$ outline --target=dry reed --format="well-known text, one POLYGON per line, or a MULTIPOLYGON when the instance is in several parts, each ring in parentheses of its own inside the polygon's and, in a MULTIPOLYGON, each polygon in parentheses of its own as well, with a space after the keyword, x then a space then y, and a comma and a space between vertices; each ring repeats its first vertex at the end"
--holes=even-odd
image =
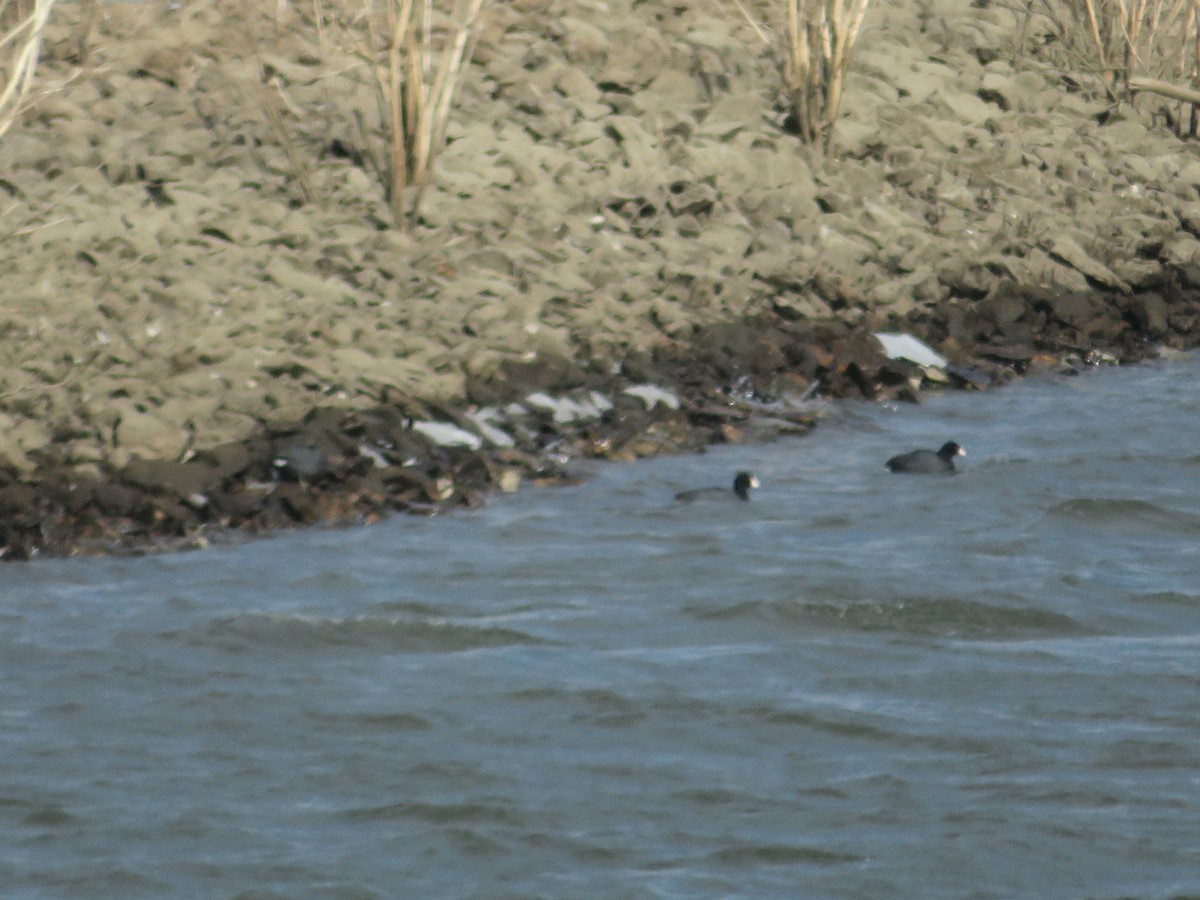
POLYGON ((829 151, 854 47, 862 27, 870 0, 782 0, 783 11, 765 28, 755 19, 740 0, 732 0, 773 54, 779 67, 790 120, 803 141, 829 151))
POLYGON ((353 18, 336 17, 337 31, 323 26, 328 21, 318 0, 314 0, 322 41, 331 38, 362 60, 373 75, 387 133, 387 147, 383 171, 388 202, 394 222, 401 226, 416 213, 419 203, 419 188, 443 144, 448 120, 477 38, 480 19, 487 0, 458 0, 449 16, 435 10, 433 0, 362 0, 362 7, 353 18))
POLYGON ((0 1, 0 37, 0 130, 0 136, 4 135, 17 119, 29 98, 40 54, 42 35, 56 0, 36 0, 32 3, 13 4, 8 0, 0 1))
POLYGON ((1049 23, 1051 32, 1079 68, 1099 72, 1111 100, 1128 99, 1139 93, 1151 93, 1191 108, 1174 117, 1179 130, 1196 136, 1200 98, 1200 0, 1028 0, 1027 14, 1041 13, 1049 23))

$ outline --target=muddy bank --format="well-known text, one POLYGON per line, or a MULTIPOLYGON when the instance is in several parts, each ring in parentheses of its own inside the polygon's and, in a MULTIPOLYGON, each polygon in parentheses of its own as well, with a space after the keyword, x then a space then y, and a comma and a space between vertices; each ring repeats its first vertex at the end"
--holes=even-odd
POLYGON ((812 389, 824 396, 913 396, 923 381, 980 386, 1039 365, 1140 360, 1156 347, 1195 344, 1200 266, 1200 151, 1168 128, 1171 112, 1147 97, 1135 107, 1110 105, 1096 77, 1068 68, 1035 18, 1026 28, 998 4, 905 0, 872 9, 846 93, 835 153, 822 161, 795 140, 777 104, 778 76, 757 38, 733 12, 654 1, 498 3, 487 21, 442 155, 409 229, 393 229, 373 162, 381 142, 369 73, 346 49, 322 42, 296 9, 283 26, 237 2, 103 4, 100 22, 84 34, 65 8, 46 42, 42 99, 3 141, 0 332, 7 364, 0 372, 0 541, 5 557, 187 541, 224 527, 256 530, 476 502, 480 491, 521 478, 560 478, 566 455, 641 455, 754 435, 752 410, 805 427, 812 412, 789 401, 812 389), (884 359, 872 332, 914 332, 959 366, 947 375, 884 359), (626 392, 647 385, 669 392, 680 408, 626 392), (563 397, 591 414, 554 419, 563 397), (456 446, 426 422, 460 428, 456 446))
POLYGON ((981 390, 1027 372, 1142 361, 1168 348, 1185 349, 1200 345, 1200 291, 1183 292, 1173 281, 1162 294, 1002 293, 968 306, 948 306, 943 314, 877 324, 919 332, 951 356, 943 367, 888 357, 873 332, 834 321, 815 324, 773 315, 700 329, 689 340, 598 366, 563 359, 510 366, 498 378, 469 386, 478 403, 452 407, 385 391, 380 403, 368 408, 316 407, 298 421, 272 423, 248 438, 197 450, 182 460, 135 460, 94 477, 82 476, 69 466, 45 466, 29 477, 10 468, 0 473, 0 559, 21 560, 40 554, 112 553, 195 548, 237 532, 260 533, 305 525, 368 523, 393 512, 431 514, 483 502, 492 494, 517 490, 522 483, 567 483, 573 459, 628 460, 667 453, 699 452, 713 443, 758 440, 806 433, 820 418, 819 396, 919 401, 923 390, 952 388, 981 390))

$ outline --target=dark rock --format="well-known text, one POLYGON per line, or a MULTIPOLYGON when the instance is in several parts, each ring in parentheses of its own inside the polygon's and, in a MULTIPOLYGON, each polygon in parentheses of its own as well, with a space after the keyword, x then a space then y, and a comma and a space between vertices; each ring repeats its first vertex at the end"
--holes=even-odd
POLYGON ((75 515, 88 506, 93 498, 94 483, 91 479, 79 476, 75 471, 69 468, 62 468, 45 472, 37 483, 35 489, 44 506, 52 510, 60 510, 67 515, 75 515))
POLYGON ((81 515, 94 501, 96 482, 91 479, 78 479, 53 498, 63 509, 69 515, 81 515))
POLYGON ((988 344, 979 347, 979 352, 987 358, 995 359, 1007 362, 1026 362, 1033 356, 1033 349, 1026 345, 988 344))
POLYGON ((866 399, 876 399, 879 393, 880 386, 874 376, 872 370, 868 369, 856 362, 851 362, 845 369, 845 373, 851 383, 857 387, 859 393, 866 399))
POLYGON ((0 455, 0 486, 14 483, 20 480, 20 472, 11 462, 7 457, 0 455))
POLYGON ((139 511, 140 519, 144 526, 151 528, 160 533, 164 531, 174 535, 182 534, 189 525, 198 524, 200 520, 194 510, 168 497, 155 497, 147 501, 139 511))
POLYGON ((1200 337, 1200 314, 1189 312, 1173 313, 1170 317, 1170 325, 1172 332, 1182 338, 1181 346, 1189 346, 1200 337))
POLYGON ((1004 331, 1014 325, 1028 310, 1028 301, 1024 298, 1008 292, 1002 292, 977 302, 975 309, 983 318, 991 323, 997 330, 1004 331))
POLYGON ((257 461, 262 461, 269 453, 269 443, 262 441, 249 442, 245 441, 235 441, 216 446, 196 453, 193 461, 207 465, 217 479, 228 479, 243 474, 257 461))
POLYGON ((1178 272, 1181 283, 1183 287, 1193 290, 1200 290, 1200 266, 1190 264, 1181 267, 1178 272))
POLYGON ((257 490, 236 489, 228 491, 219 492, 210 498, 210 506, 219 515, 227 517, 236 523, 255 517, 261 513, 268 494, 263 491, 257 490))
POLYGON ((878 370, 878 380, 884 385, 889 387, 904 386, 910 386, 915 380, 917 384, 922 376, 921 367, 911 361, 903 359, 887 359, 878 370))
POLYGON ((1155 294, 1143 294, 1129 298, 1124 309, 1126 318, 1136 329, 1152 338, 1161 338, 1167 333, 1169 322, 1169 306, 1162 296, 1155 294))
POLYGON ((300 484, 280 484, 274 494, 274 499, 278 501, 291 519, 300 524, 312 524, 319 520, 320 515, 312 494, 300 484))
POLYGON ((129 485, 151 491, 169 494, 177 498, 186 498, 195 494, 203 494, 220 484, 220 477, 212 468, 197 462, 180 463, 171 461, 134 459, 120 473, 121 480, 129 485))
POLYGON ((38 549, 44 542, 39 528, 35 526, 21 526, 11 523, 0 523, 0 559, 7 561, 27 561, 37 555, 38 549))
POLYGON ((1053 314, 1061 323, 1077 328, 1081 328, 1090 321, 1095 319, 1097 315, 1097 304, 1091 296, 1083 293, 1066 293, 1053 298, 1050 303, 1053 314))
POLYGON ((970 367, 951 365, 946 370, 947 374, 961 387, 967 387, 979 390, 985 389, 991 385, 992 379, 985 373, 970 367))
POLYGON ((1032 327, 1024 321, 1016 321, 1007 324, 998 329, 997 333, 1006 344, 1013 345, 1028 346, 1032 344, 1034 339, 1034 332, 1032 327))
POLYGON ((38 493, 31 485, 16 483, 0 488, 0 516, 24 516, 30 514, 33 510, 37 501, 38 493))
POLYGON ((94 501, 103 513, 111 516, 126 517, 133 516, 143 503, 145 493, 117 482, 106 482, 97 485, 94 491, 94 501))

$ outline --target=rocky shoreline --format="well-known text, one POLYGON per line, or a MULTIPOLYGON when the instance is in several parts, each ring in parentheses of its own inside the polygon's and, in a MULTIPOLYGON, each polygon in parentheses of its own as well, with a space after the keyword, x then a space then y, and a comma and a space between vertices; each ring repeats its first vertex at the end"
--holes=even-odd
POLYGON ((216 540, 310 525, 366 524, 397 512, 427 515, 477 505, 497 493, 517 490, 522 483, 553 484, 572 481, 570 462, 583 458, 626 460, 671 453, 700 452, 713 443, 769 439, 785 434, 804 434, 819 421, 819 399, 850 397, 917 402, 925 389, 986 389, 1030 372, 1145 361, 1164 351, 1200 346, 1200 290, 1181 288, 1179 273, 1164 273, 1164 292, 1144 294, 1039 292, 1005 293, 899 322, 875 323, 919 334, 949 357, 945 367, 889 357, 871 329, 835 321, 815 323, 772 316, 699 330, 690 341, 610 363, 583 365, 567 360, 512 366, 494 382, 473 386, 479 403, 460 408, 385 392, 376 406, 362 409, 316 406, 298 421, 273 423, 251 437, 192 452, 183 460, 136 460, 89 478, 68 467, 39 469, 30 475, 0 469, 0 560, 26 560, 35 556, 131 553, 198 548, 216 540))
POLYGON ((300 6, 251 4, 152 1, 58 6, 44 44, 38 101, 0 143, 0 342, 0 559, 193 547, 219 536, 467 506, 523 482, 569 479, 569 459, 627 459, 812 428, 815 396, 917 399, 924 389, 980 389, 1038 369, 1130 362, 1200 343, 1200 145, 1174 133, 1182 113, 1160 97, 1115 104, 1098 76, 1067 55, 1050 22, 1008 3, 906 0, 872 6, 848 79, 833 151, 825 159, 789 134, 778 105, 779 67, 734 7, 641 0, 545 0, 492 4, 440 155, 409 228, 393 228, 376 169, 381 131, 370 74, 354 54, 324 41, 300 6), (887 357, 875 333, 911 333, 951 363, 938 368, 887 357), (98 18, 85 26, 69 17, 88 6, 98 18))

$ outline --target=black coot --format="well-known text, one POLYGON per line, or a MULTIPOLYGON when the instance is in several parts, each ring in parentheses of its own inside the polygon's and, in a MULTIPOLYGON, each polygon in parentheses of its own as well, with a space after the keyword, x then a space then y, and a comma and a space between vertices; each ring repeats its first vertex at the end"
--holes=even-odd
POLYGON ((922 449, 893 457, 887 461, 886 468, 895 473, 930 474, 955 473, 954 457, 965 455, 965 452, 957 442, 947 442, 937 451, 922 449))
POLYGON ((714 499, 728 497, 736 498, 744 501, 749 500, 750 489, 761 486, 758 480, 751 472, 741 471, 736 474, 733 483, 732 492, 727 488, 714 487, 689 490, 680 492, 675 495, 675 500, 683 502, 691 502, 703 499, 714 499))

